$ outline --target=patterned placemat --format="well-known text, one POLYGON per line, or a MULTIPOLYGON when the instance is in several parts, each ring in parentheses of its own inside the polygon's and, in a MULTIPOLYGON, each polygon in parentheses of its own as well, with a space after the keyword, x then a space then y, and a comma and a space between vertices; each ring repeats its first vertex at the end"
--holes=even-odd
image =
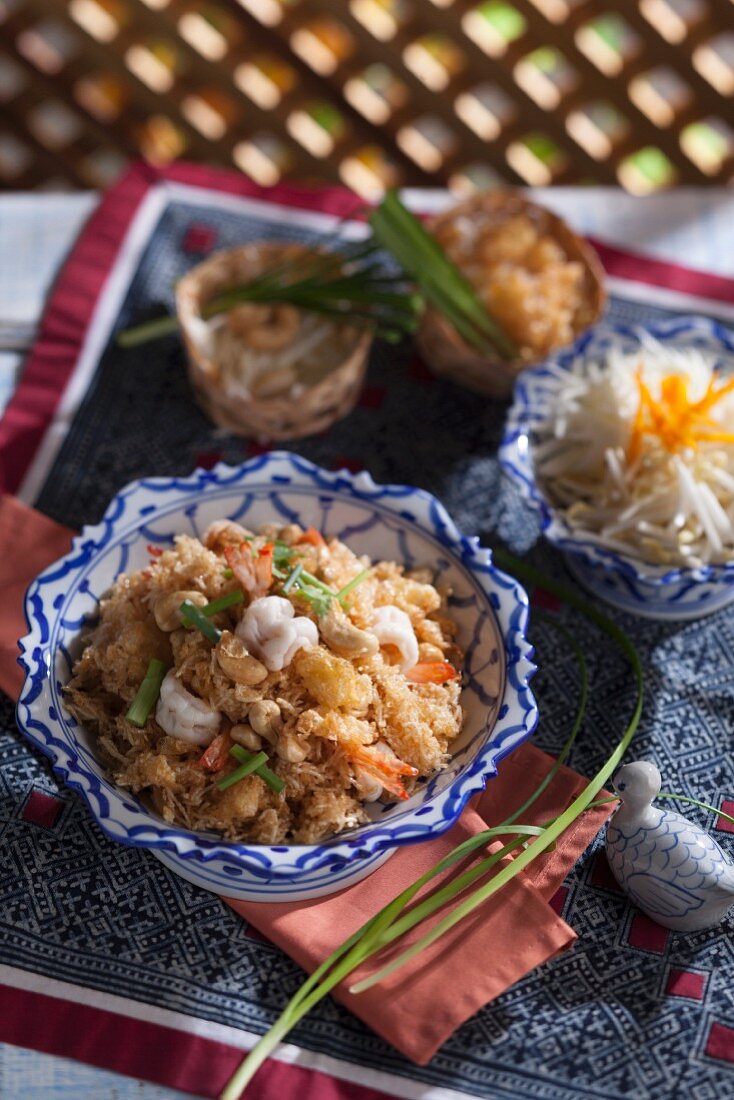
MULTIPOLYGON (((413 1067, 333 1001, 321 1002, 291 1036, 297 1047, 326 1056, 313 1064, 398 1096, 465 1094, 497 1100, 640 1097, 661 1100, 687 1095, 699 1100, 727 1095, 734 1079, 734 949, 731 925, 686 936, 671 935, 628 906, 614 886, 597 842, 572 872, 556 902, 580 938, 574 950, 531 974, 461 1028, 425 1068, 413 1067)), ((106 841, 77 797, 57 785, 46 764, 16 734, 11 702, 1 702, 0 977, 12 987, 14 969, 142 1005, 213 1024, 263 1032, 303 978, 299 968, 214 898, 168 873, 152 855, 106 841)), ((219 461, 239 462, 264 446, 219 432, 198 410, 186 380, 180 343, 172 338, 134 352, 108 342, 111 329, 171 306, 174 281, 210 249, 262 237, 312 240, 325 229, 295 210, 181 186, 179 180, 132 227, 139 237, 110 302, 110 278, 96 307, 92 348, 76 367, 77 399, 66 395, 68 431, 48 434, 23 483, 41 510, 71 527, 98 520, 109 498, 131 477, 182 473, 219 461)), ((360 403, 351 415, 326 434, 297 443, 293 449, 325 467, 367 467, 376 480, 417 484, 437 494, 464 530, 510 546, 558 575, 565 574, 560 558, 537 541, 537 526, 500 475, 496 454, 506 408, 434 379, 407 346, 376 345, 360 403)), ((639 646, 647 672, 647 702, 632 756, 657 761, 668 787, 718 805, 734 805, 734 669, 734 627, 731 611, 700 622, 672 625, 615 616, 639 646)), ((560 610, 589 655, 592 690, 588 718, 570 764, 586 775, 600 766, 631 710, 633 685, 615 650, 581 620, 560 610)), ((536 742, 551 752, 561 747, 579 691, 574 659, 540 622, 532 627, 540 669, 534 685, 542 714, 536 742)), ((612 297, 610 317, 638 322, 668 314, 651 282, 646 300, 612 297)), ((171 1083, 210 1095, 204 1076, 193 1072, 171 1083)))

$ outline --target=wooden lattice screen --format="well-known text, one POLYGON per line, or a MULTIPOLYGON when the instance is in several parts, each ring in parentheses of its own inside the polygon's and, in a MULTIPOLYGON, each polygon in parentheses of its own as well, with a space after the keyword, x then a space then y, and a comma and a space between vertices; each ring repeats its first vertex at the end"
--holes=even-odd
POLYGON ((144 155, 156 163, 180 157, 236 166, 262 183, 288 177, 341 180, 370 198, 388 184, 449 184, 459 190, 503 180, 519 183, 617 182, 639 194, 673 184, 719 183, 734 180, 734 135, 730 127, 734 89, 734 0, 384 0, 0 0, 0 187, 104 187, 130 157, 144 155))

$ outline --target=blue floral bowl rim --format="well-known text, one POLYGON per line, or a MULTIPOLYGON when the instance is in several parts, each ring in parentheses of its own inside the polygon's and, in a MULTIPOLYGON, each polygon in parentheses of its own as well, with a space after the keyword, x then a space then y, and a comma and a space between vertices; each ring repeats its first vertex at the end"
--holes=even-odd
POLYGON ((567 349, 551 357, 542 364, 523 371, 517 381, 498 454, 502 468, 519 488, 523 497, 540 515, 542 532, 550 542, 563 552, 579 557, 589 567, 602 567, 627 579, 659 589, 668 586, 706 582, 734 583, 734 561, 697 567, 678 567, 669 569, 588 541, 575 532, 544 497, 537 485, 530 446, 524 456, 519 452, 518 439, 530 437, 542 410, 533 403, 530 393, 534 383, 550 374, 550 365, 568 370, 578 357, 593 355, 596 342, 610 337, 639 338, 640 333, 648 333, 662 343, 688 333, 705 337, 725 354, 734 355, 734 331, 713 319, 692 315, 640 325, 606 322, 597 325, 567 349))
MULTIPOLYGON (((536 670, 533 647, 526 638, 530 602, 521 584, 491 564, 491 550, 480 546, 479 539, 461 534, 447 511, 429 491, 405 485, 378 485, 366 471, 354 475, 346 469, 327 471, 294 453, 273 450, 234 467, 221 463, 209 470, 196 468, 190 476, 144 478, 131 481, 112 498, 99 524, 85 526, 73 539, 70 552, 43 570, 27 589, 23 608, 29 632, 18 642, 22 653, 17 660, 26 675, 15 713, 20 731, 51 761, 52 771, 81 796, 106 837, 133 847, 166 850, 183 859, 206 863, 216 860, 267 877, 290 879, 325 868, 336 869, 384 851, 441 835, 456 823, 467 803, 497 772, 497 764, 535 731, 539 714, 529 683, 536 670), (287 465, 300 478, 306 477, 327 492, 372 502, 381 497, 424 500, 436 525, 434 532, 420 523, 421 531, 439 538, 446 552, 476 579, 479 574, 510 594, 514 604, 510 629, 503 633, 493 607, 492 611, 505 649, 505 679, 497 717, 489 737, 505 733, 501 746, 485 743, 446 789, 426 802, 442 809, 442 819, 426 826, 409 820, 421 806, 406 812, 406 822, 372 822, 316 845, 253 845, 231 842, 165 824, 138 802, 131 806, 122 790, 110 780, 103 781, 29 709, 50 677, 35 645, 44 614, 41 592, 43 585, 76 572, 81 553, 97 553, 115 537, 115 522, 125 514, 125 499, 140 490, 189 495, 213 485, 234 485, 272 465, 287 465), (125 802, 126 816, 139 816, 141 824, 132 828, 116 820, 109 803, 125 802), (295 862, 278 867, 270 854, 298 854, 295 862), (104 782, 112 797, 102 791, 104 782), (514 726, 505 720, 511 713, 514 726)), ((59 725, 60 719, 50 715, 50 721, 59 725)), ((156 518, 147 514, 145 524, 156 518)))

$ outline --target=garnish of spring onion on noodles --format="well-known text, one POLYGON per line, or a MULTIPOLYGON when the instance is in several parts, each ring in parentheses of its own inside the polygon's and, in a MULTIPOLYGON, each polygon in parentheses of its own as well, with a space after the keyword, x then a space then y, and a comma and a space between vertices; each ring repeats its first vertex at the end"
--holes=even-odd
POLYGON ((699 348, 670 348, 645 335, 638 351, 630 355, 612 347, 605 362, 576 362, 569 371, 551 366, 552 383, 547 417, 535 429, 532 451, 538 485, 550 503, 558 509, 576 533, 601 546, 629 554, 656 565, 699 567, 734 560, 734 378, 716 369, 716 357, 699 348))

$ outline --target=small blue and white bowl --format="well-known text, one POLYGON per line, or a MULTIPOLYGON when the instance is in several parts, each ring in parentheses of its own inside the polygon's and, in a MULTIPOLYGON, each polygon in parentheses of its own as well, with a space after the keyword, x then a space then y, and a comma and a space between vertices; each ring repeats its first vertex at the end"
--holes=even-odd
POLYGON ((552 370, 569 369, 580 358, 601 362, 612 347, 626 353, 638 352, 645 333, 664 345, 678 348, 695 347, 713 353, 717 369, 734 371, 734 333, 711 319, 700 317, 680 317, 644 327, 607 323, 598 325, 568 349, 557 354, 541 366, 524 371, 517 382, 499 453, 500 463, 530 505, 539 513, 542 531, 548 540, 564 553, 569 570, 586 588, 617 608, 647 618, 672 621, 696 619, 719 610, 734 601, 734 562, 697 568, 674 568, 650 563, 605 546, 571 526, 547 500, 537 485, 533 459, 533 443, 539 426, 544 422, 556 387, 552 370))
POLYGON ((452 827, 469 799, 495 774, 498 762, 533 732, 538 713, 528 683, 534 669, 526 633, 529 601, 518 583, 492 566, 490 552, 460 534, 442 506, 426 492, 403 486, 377 486, 366 473, 326 472, 294 454, 274 452, 235 468, 223 465, 182 478, 152 478, 131 483, 114 498, 99 525, 82 530, 67 556, 44 571, 29 587, 24 605, 29 631, 20 644, 26 677, 17 708, 18 726, 51 761, 55 772, 82 794, 98 824, 109 838, 152 851, 166 866, 198 886, 221 895, 249 900, 294 901, 331 893, 365 878, 401 845, 432 838, 452 827), (452 610, 466 654, 462 701, 466 722, 448 769, 421 785, 408 802, 390 805, 372 804, 370 823, 317 845, 266 846, 226 842, 215 833, 197 833, 167 824, 140 801, 113 783, 96 757, 93 737, 66 711, 62 691, 80 647, 80 630, 96 616, 99 600, 119 573, 146 567, 149 544, 167 548, 178 533, 201 534, 210 522, 224 517, 255 527, 275 519, 314 527, 345 540, 360 554, 434 568, 440 583, 452 586, 452 610))

